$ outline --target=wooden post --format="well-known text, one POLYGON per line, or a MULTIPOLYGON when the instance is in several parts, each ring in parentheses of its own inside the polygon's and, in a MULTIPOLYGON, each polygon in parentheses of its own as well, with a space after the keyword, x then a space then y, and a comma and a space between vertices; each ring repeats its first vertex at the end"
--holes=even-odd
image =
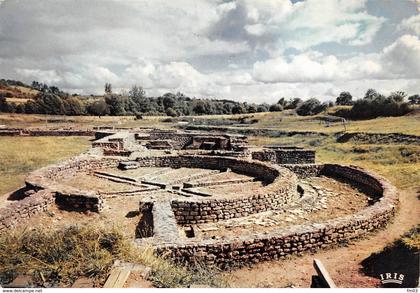
POLYGON ((313 265, 316 271, 318 276, 317 276, 320 282, 320 287, 327 288, 336 288, 336 286, 334 282, 330 276, 328 272, 320 260, 316 259, 314 259, 313 265))

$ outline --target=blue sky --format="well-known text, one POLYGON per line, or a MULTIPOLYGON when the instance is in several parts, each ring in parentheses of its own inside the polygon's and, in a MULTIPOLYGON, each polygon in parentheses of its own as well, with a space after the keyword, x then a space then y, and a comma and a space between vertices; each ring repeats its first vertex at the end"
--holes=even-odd
POLYGON ((374 88, 385 94, 397 90, 403 90, 410 94, 420 93, 420 28, 419 1, 415 0, 234 0, 230 1, 200 0, 147 1, 143 0, 64 0, 60 1, 0 0, 0 77, 30 82, 36 80, 56 85, 71 92, 84 93, 102 93, 104 82, 111 82, 115 91, 123 91, 135 84, 144 87, 149 95, 181 91, 191 96, 225 98, 253 102, 273 102, 282 97, 318 98, 332 101, 341 91, 349 91, 356 97, 362 97, 367 88, 374 88))

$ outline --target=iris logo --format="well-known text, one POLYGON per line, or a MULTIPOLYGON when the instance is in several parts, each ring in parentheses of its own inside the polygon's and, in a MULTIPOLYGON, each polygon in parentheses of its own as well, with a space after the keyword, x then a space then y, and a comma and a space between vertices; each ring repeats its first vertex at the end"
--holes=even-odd
POLYGON ((401 285, 404 279, 404 274, 394 273, 383 273, 385 274, 380 274, 381 283, 384 284, 388 284, 392 283, 401 285))

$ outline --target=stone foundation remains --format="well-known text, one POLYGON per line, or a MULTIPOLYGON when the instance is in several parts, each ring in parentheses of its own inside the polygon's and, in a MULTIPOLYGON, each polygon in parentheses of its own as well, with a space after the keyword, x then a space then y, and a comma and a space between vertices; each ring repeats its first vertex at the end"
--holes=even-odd
POLYGON ((47 209, 54 204, 60 209, 77 212, 88 211, 102 213, 111 197, 137 196, 138 202, 139 223, 136 229, 137 242, 140 250, 143 245, 153 245, 157 254, 163 255, 181 263, 192 263, 197 262, 229 268, 266 261, 347 242, 384 227, 396 212, 398 204, 398 191, 385 179, 358 167, 332 164, 315 164, 315 151, 295 147, 269 146, 259 148, 248 145, 246 137, 216 134, 212 135, 188 132, 148 129, 119 131, 112 129, 102 129, 96 133, 92 149, 87 153, 58 164, 37 170, 26 177, 26 191, 20 199, 10 200, 0 210, 0 234, 5 232, 28 220, 32 216, 47 209), (315 221, 309 224, 285 226, 277 226, 268 232, 260 232, 236 235, 225 234, 222 239, 196 238, 192 226, 238 219, 271 211, 286 211, 311 200, 310 195, 298 183, 300 179, 318 176, 344 179, 356 186, 370 190, 373 197, 371 205, 356 213, 324 221, 315 221), (94 188, 84 188, 63 183, 63 179, 79 174, 123 185, 132 189, 110 192, 104 192, 94 188))

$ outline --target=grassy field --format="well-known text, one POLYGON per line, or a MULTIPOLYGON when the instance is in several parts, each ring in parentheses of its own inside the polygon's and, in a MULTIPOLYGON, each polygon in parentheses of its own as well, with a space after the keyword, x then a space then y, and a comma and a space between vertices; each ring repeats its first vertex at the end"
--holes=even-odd
POLYGON ((344 143, 336 143, 334 139, 330 137, 311 137, 299 136, 275 138, 269 137, 254 136, 249 138, 250 143, 258 145, 272 144, 295 145, 316 149, 316 159, 318 163, 334 163, 356 165, 373 171, 387 178, 399 188, 418 188, 420 180, 420 146, 415 145, 377 144, 359 144, 350 142, 344 143))
MULTIPOLYGON (((86 116, 63 116, 15 114, 0 114, 0 125, 5 125, 9 127, 85 127, 105 125, 109 125, 117 127, 150 127, 171 128, 176 126, 178 121, 184 120, 184 117, 179 117, 169 122, 163 122, 171 119, 166 116, 145 116, 140 120, 136 120, 134 116, 106 116, 102 117, 86 116)), ((251 117, 259 121, 257 123, 246 125, 241 125, 241 127, 263 128, 268 128, 287 131, 309 131, 331 133, 344 131, 344 126, 340 123, 334 123, 327 125, 319 120, 323 115, 319 115, 306 117, 293 114, 290 110, 280 112, 272 112, 241 115, 218 115, 190 116, 185 118, 191 120, 195 119, 202 120, 220 120, 237 119, 241 117, 251 117)), ((348 121, 346 127, 346 131, 354 132, 391 133, 395 132, 400 133, 416 135, 420 135, 420 115, 407 115, 409 116, 379 118, 375 119, 358 121, 348 121)))
POLYGON ((25 176, 30 172, 41 167, 70 157, 78 154, 86 150, 90 147, 90 143, 89 138, 85 137, 0 137, 0 195, 10 192, 23 185, 25 176))
MULTIPOLYGON (((321 123, 319 119, 321 115, 305 117, 293 115, 287 111, 282 112, 266 113, 260 113, 254 114, 254 117, 259 120, 258 122, 249 126, 249 127, 262 128, 269 128, 288 131, 310 131, 331 133, 344 131, 344 126, 340 123, 334 123, 327 125, 323 122, 321 123)), ((411 116, 393 117, 379 118, 370 120, 352 121, 347 121, 346 131, 351 132, 391 133, 395 132, 400 133, 416 135, 420 135, 420 116, 416 116, 411 116)))
POLYGON ((105 116, 101 117, 91 116, 74 116, 52 115, 28 114, 10 114, 0 113, 0 125, 4 125, 8 127, 18 128, 23 127, 43 127, 66 128, 72 127, 79 128, 89 128, 93 126, 100 126, 129 127, 152 127, 169 128, 175 126, 177 123, 161 123, 161 121, 167 119, 167 116, 146 116, 140 120, 136 120, 134 116, 105 116))
MULTIPOLYGON (((249 137, 250 144, 262 145, 269 144, 296 145, 316 149, 316 159, 318 163, 334 163, 355 165, 366 168, 386 177, 402 191, 401 196, 408 196, 405 191, 409 190, 411 195, 420 188, 420 145, 374 144, 362 144, 355 142, 337 143, 333 136, 313 135, 309 136, 295 135, 297 136, 279 137, 253 136, 249 137)), ((0 137, 0 195, 14 190, 23 184, 25 176, 33 170, 78 154, 91 147, 89 138, 81 137, 0 137)), ((96 241, 87 242, 83 241, 79 246, 88 251, 92 250, 89 245, 95 247, 94 252, 98 252, 100 256, 92 254, 100 267, 105 265, 107 269, 98 270, 96 276, 100 285, 113 260, 122 258, 152 266, 153 272, 151 282, 158 287, 168 287, 187 286, 194 283, 205 284, 221 287, 229 285, 228 280, 221 279, 213 272, 206 269, 194 273, 185 268, 174 266, 145 252, 141 254, 121 253, 110 255, 97 248, 96 241)), ((173 128, 178 124, 176 120, 168 120, 168 117, 146 117, 140 121, 131 116, 119 117, 71 117, 38 115, 0 114, 0 124, 15 127, 42 126, 67 127, 85 127, 101 125, 110 125, 122 127, 144 127, 173 128)), ((286 111, 281 113, 262 113, 247 115, 258 119, 257 123, 240 126, 256 128, 270 128, 289 131, 310 131, 331 133, 341 131, 343 126, 339 124, 328 127, 318 121, 319 116, 307 117, 298 117, 286 111)), ((398 132, 408 134, 420 135, 419 116, 404 116, 351 122, 347 127, 348 131, 353 131, 385 133, 398 132)), ((80 261, 77 250, 67 252, 75 256, 76 262, 64 262, 68 285, 87 268, 78 266, 87 263, 94 263, 89 260, 80 261)), ((226 120, 240 117, 245 115, 224 115, 222 116, 203 116, 188 118, 193 119, 226 120)), ((27 273, 27 262, 17 262, 12 260, 13 266, 7 269, 14 272, 27 273)), ((48 270, 53 273, 64 265, 60 261, 47 268, 37 265, 35 272, 48 270)), ((20 246, 10 246, 8 241, 4 246, 16 251, 5 255, 19 255, 20 246)), ((58 239, 53 235, 42 232, 41 239, 58 239)), ((418 244, 418 234, 407 240, 418 244)), ((91 257, 88 253, 82 257, 91 257)), ((59 245, 51 242, 54 247, 59 245)), ((20 243, 12 239, 14 243, 20 243)), ((0 238, 0 249, 2 243, 0 238)))

